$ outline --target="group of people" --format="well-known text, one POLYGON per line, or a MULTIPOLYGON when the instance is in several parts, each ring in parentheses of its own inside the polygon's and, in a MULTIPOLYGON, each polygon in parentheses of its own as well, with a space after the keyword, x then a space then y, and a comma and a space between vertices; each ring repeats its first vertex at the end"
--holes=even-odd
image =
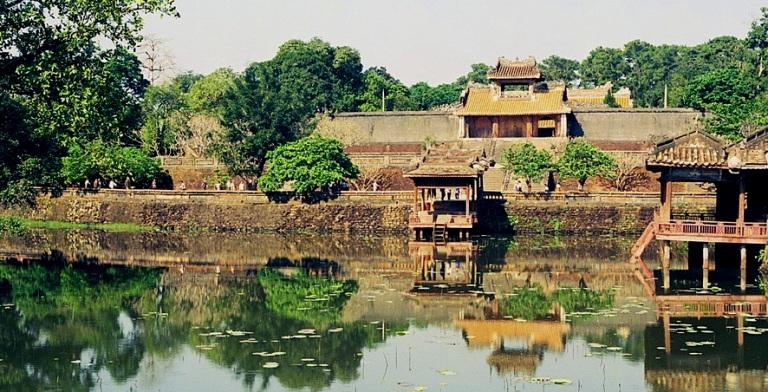
MULTIPOLYGON (((134 189, 134 184, 130 177, 126 177, 122 183, 118 183, 115 179, 109 179, 109 181, 104 180, 106 183, 106 187, 110 189, 134 189)), ((104 185, 101 178, 97 177, 92 182, 90 179, 86 178, 83 185, 85 190, 97 190, 101 189, 104 185)), ((156 190, 157 186, 157 182, 153 179, 151 183, 151 188, 156 190)))
MULTIPOLYGON (((251 180, 239 181, 230 179, 224 185, 220 182, 214 183, 213 189, 217 191, 226 190, 232 191, 237 190, 242 191, 251 190, 255 190, 256 186, 255 182, 251 180)), ((178 189, 183 191, 187 190, 187 184, 183 180, 178 184, 178 189)), ((208 190, 209 185, 207 181, 203 180, 200 186, 202 190, 208 190)))
MULTIPOLYGON (((560 183, 555 180, 554 176, 551 172, 547 179, 542 182, 543 192, 547 193, 555 191, 560 191, 561 187, 560 183)), ((523 183, 521 179, 517 179, 514 185, 514 191, 520 193, 524 192, 524 187, 523 183)))

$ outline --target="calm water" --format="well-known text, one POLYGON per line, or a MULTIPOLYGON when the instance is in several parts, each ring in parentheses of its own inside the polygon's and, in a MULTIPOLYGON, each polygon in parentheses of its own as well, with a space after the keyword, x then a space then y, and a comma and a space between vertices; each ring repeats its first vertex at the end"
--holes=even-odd
MULTIPOLYGON (((710 305, 725 298, 679 287, 684 283, 697 284, 695 275, 678 281, 673 296, 651 299, 626 258, 634 239, 529 237, 519 238, 485 238, 444 247, 416 244, 399 237, 297 236, 218 234, 179 235, 157 233, 115 234, 81 231, 35 231, 22 238, 0 239, 0 391, 324 391, 763 391, 767 389, 768 332, 763 295, 746 296, 720 307, 710 305), (686 303, 675 302, 682 295, 697 296, 686 303)), ((677 262, 672 269, 685 270, 685 264, 677 262)))

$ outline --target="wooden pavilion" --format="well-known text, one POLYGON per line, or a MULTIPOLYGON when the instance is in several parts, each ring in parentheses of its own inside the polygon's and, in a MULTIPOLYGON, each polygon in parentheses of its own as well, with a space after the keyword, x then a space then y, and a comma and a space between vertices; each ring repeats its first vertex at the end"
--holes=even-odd
POLYGON ((697 130, 662 142, 656 145, 646 163, 647 170, 660 173, 661 190, 660 195, 661 205, 658 213, 632 249, 632 262, 639 262, 647 279, 652 279, 653 275, 642 262, 643 250, 654 240, 661 241, 663 288, 669 289, 670 248, 672 242, 688 242, 688 258, 689 270, 702 270, 702 288, 709 288, 709 270, 738 267, 740 279, 739 286, 742 291, 746 289, 748 263, 757 264, 758 253, 768 244, 768 189, 765 185, 768 180, 768 127, 750 135, 740 142, 729 144, 712 135, 697 130), (715 185, 716 193, 715 220, 710 221, 697 220, 693 221, 675 219, 673 201, 673 184, 681 182, 708 183, 715 185))
POLYGON ((409 227, 412 231, 416 240, 430 240, 443 243, 451 239, 467 239, 478 222, 478 212, 483 190, 483 173, 489 165, 481 151, 451 148, 444 146, 437 146, 428 150, 416 169, 403 175, 413 180, 415 186, 414 197, 414 209, 409 217, 409 227))

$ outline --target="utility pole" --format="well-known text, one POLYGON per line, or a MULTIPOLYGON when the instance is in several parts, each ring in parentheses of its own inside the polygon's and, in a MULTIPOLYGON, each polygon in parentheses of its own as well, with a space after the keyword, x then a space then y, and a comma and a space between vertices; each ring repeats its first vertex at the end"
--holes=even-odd
POLYGON ((382 105, 381 103, 382 111, 382 112, 386 111, 385 102, 385 91, 386 90, 382 89, 382 94, 381 99, 382 105))
POLYGON ((664 90, 664 94, 663 107, 666 108, 668 107, 668 86, 665 82, 664 90))

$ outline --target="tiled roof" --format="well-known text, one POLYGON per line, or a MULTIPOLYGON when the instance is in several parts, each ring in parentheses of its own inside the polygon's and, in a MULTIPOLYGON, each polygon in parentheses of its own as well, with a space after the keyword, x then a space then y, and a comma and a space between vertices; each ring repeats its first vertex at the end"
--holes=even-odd
POLYGON ((487 166, 482 157, 482 151, 449 148, 439 145, 429 149, 423 158, 418 168, 409 172, 404 175, 406 177, 476 177, 487 166))
POLYGON ((465 93, 463 106, 456 113, 460 115, 513 115, 536 114, 560 114, 569 113, 570 109, 566 106, 563 100, 564 91, 561 87, 544 92, 535 92, 531 95, 525 94, 525 97, 507 97, 492 86, 470 86, 465 93))
POLYGON ((515 79, 528 80, 533 79, 537 80, 541 78, 541 73, 534 58, 530 57, 525 60, 509 60, 503 57, 498 59, 496 67, 490 70, 487 75, 489 79, 515 79))
POLYGON ((647 161, 648 166, 698 167, 703 168, 724 168, 726 164, 726 155, 724 146, 721 140, 709 134, 698 131, 694 131, 658 144, 647 161))
MULTIPOLYGON (((600 106, 605 107, 604 100, 607 94, 612 89, 613 85, 609 82, 606 84, 589 89, 577 88, 571 88, 567 90, 567 94, 568 104, 572 106, 600 106)), ((613 94, 615 100, 619 107, 624 108, 633 108, 633 103, 631 96, 631 92, 628 88, 623 87, 613 94)))
POLYGON ((741 141, 729 145, 725 149, 729 157, 732 156, 738 157, 738 163, 745 168, 764 168, 768 166, 768 126, 748 135, 741 141))

